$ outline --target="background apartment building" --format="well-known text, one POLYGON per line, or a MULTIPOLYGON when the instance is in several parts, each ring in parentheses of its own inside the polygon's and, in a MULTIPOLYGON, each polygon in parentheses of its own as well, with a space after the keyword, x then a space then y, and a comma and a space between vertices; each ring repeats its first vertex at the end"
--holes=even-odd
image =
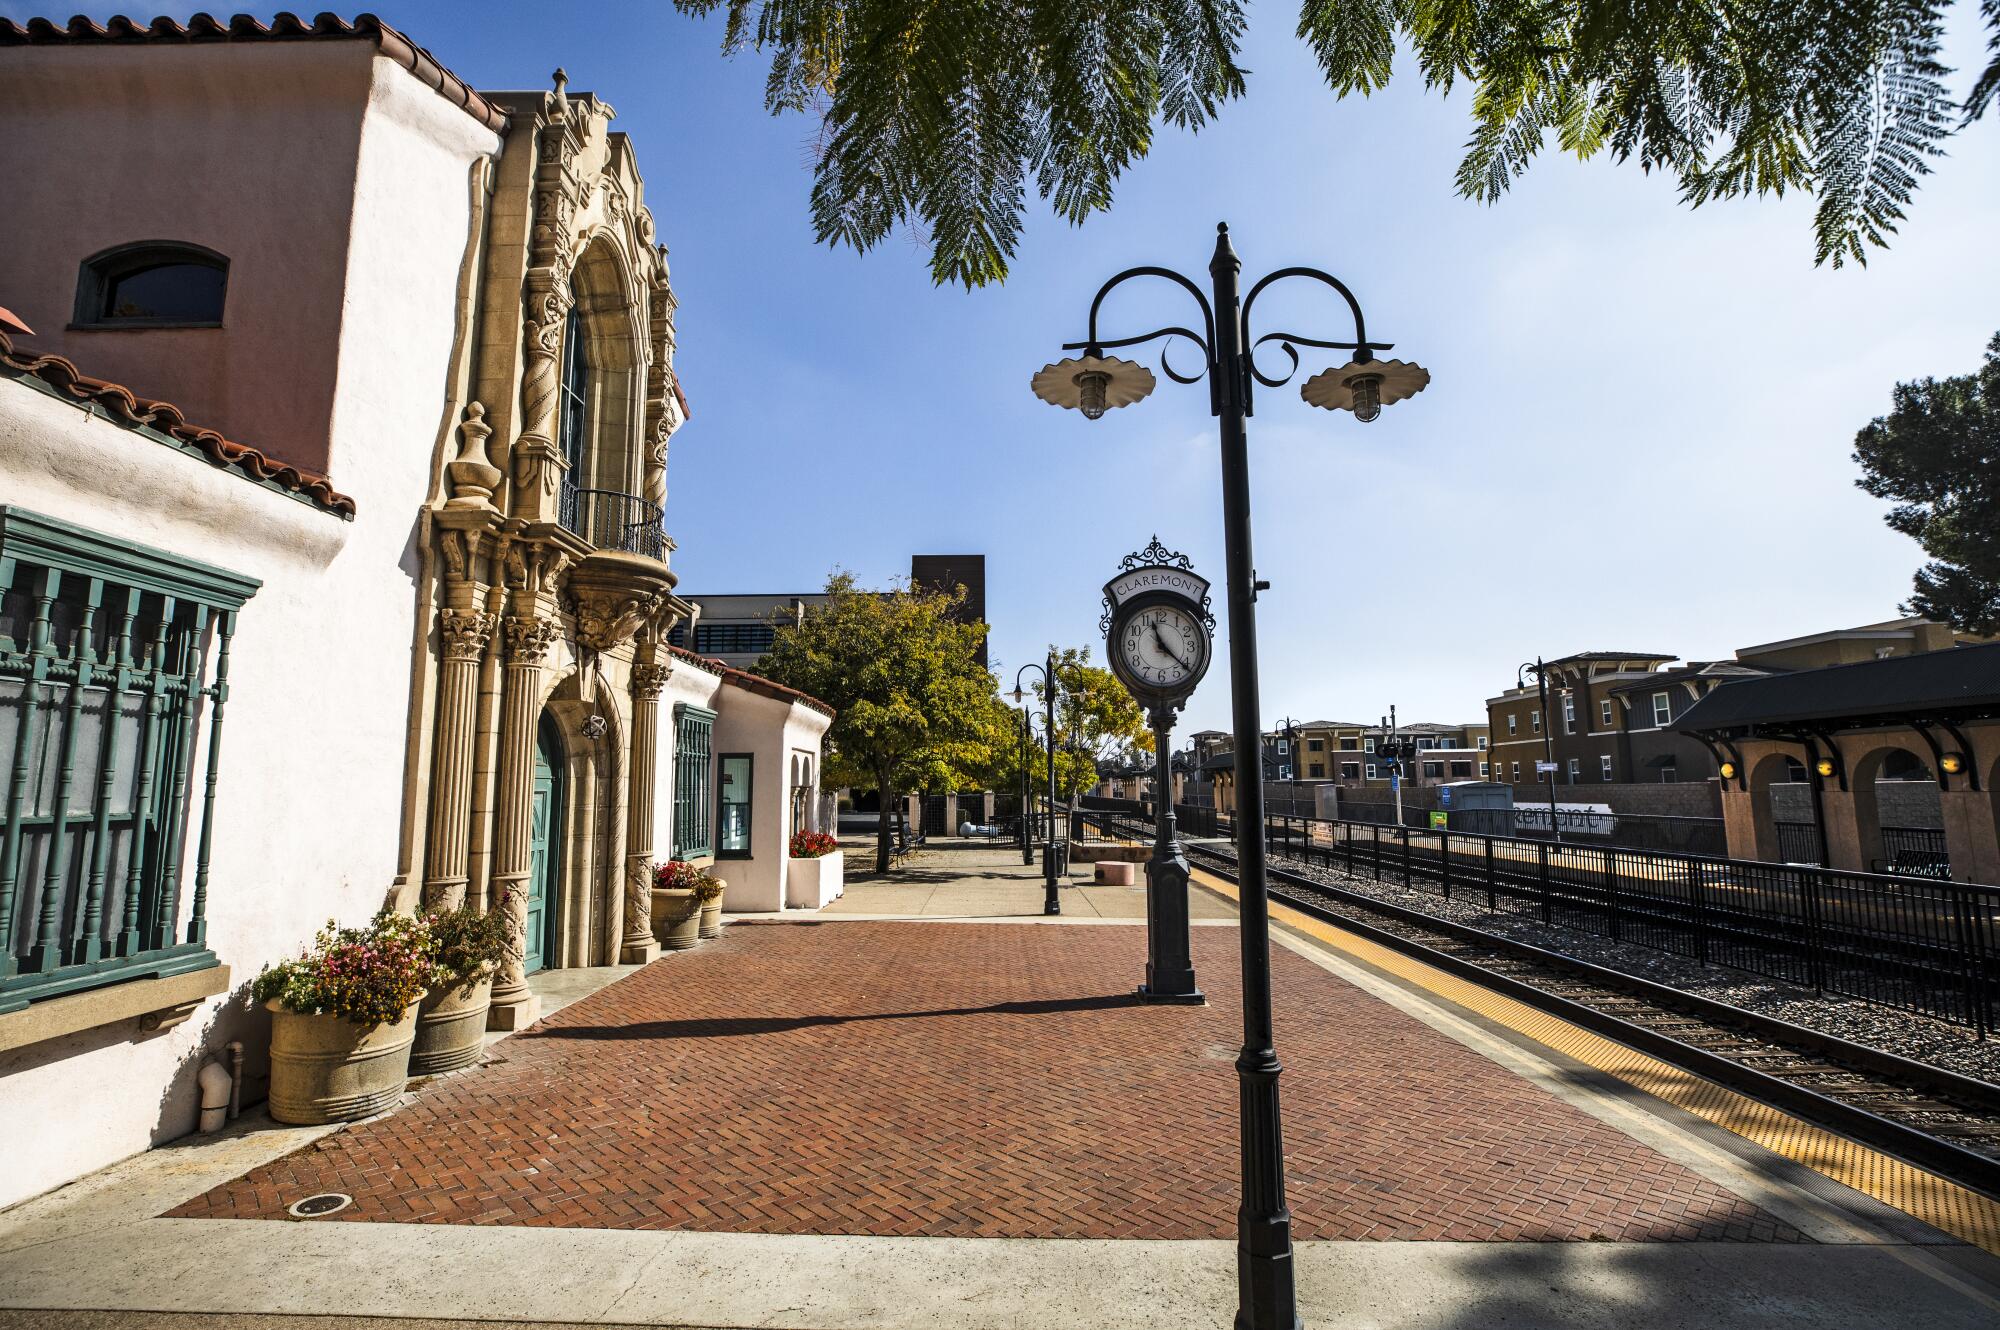
POLYGON ((1513 687, 1488 700, 1494 780, 1515 784, 1540 784, 1536 763, 1545 759, 1544 726, 1548 729, 1559 784, 1666 783, 1709 780, 1718 776, 1716 758, 1708 745, 1675 729, 1682 714, 1715 689, 1737 681, 1802 670, 1922 654, 1988 641, 1921 618, 1907 618, 1801 636, 1739 649, 1732 660, 1675 663, 1675 657, 1657 653, 1585 652, 1545 662, 1548 678, 1547 716, 1537 686, 1513 687))
MULTIPOLYGON (((671 644, 739 669, 752 669, 773 646, 778 626, 797 623, 810 608, 827 603, 824 592, 693 595, 684 598, 698 611, 692 623, 677 627, 670 638, 671 644)), ((985 556, 981 554, 912 555, 909 583, 914 590, 938 592, 964 588, 966 599, 961 613, 968 621, 985 623, 985 556)), ((988 663, 986 642, 982 639, 976 656, 983 667, 988 663)))

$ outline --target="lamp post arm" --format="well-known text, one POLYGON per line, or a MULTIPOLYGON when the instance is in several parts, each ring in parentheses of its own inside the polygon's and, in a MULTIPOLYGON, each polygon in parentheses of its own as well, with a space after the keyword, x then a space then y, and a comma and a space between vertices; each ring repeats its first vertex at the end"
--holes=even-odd
MULTIPOLYGON (((1143 338, 1125 339, 1106 344, 1098 341, 1098 317, 1101 305, 1110 292, 1128 280, 1143 276, 1155 276, 1174 282, 1190 293, 1202 311, 1205 336, 1197 338, 1187 334, 1202 345, 1206 354, 1212 356, 1215 343, 1215 319, 1210 303, 1201 288, 1186 277, 1170 269, 1154 266, 1141 266, 1125 270, 1108 280, 1095 295, 1090 308, 1088 324, 1089 341, 1082 346, 1126 346, 1161 335, 1158 331, 1143 338)), ((1083 349, 1073 344, 1064 349, 1083 349)), ((1179 328, 1162 331, 1185 332, 1179 328)))
POLYGON ((1351 343, 1325 342, 1285 335, 1286 339, 1303 344, 1342 349, 1390 349, 1388 344, 1377 347, 1367 341, 1365 329, 1365 321, 1357 299, 1346 285, 1326 272, 1315 268, 1294 266, 1276 270, 1254 284, 1242 301, 1242 319, 1246 343, 1251 312, 1257 297, 1265 288, 1282 279, 1293 277, 1308 277, 1332 288, 1344 298, 1350 309, 1355 323, 1355 341, 1351 343))

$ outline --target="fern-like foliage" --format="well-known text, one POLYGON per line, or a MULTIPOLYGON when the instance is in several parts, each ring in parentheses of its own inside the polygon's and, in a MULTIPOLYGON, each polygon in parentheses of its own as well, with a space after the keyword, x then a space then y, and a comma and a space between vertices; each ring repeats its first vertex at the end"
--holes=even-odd
MULTIPOLYGON (((1456 181, 1462 195, 1495 202, 1549 142, 1584 160, 1607 150, 1614 159, 1673 174, 1689 203, 1799 188, 1816 195, 1815 252, 1819 263, 1866 262, 1868 248, 1885 246, 1944 140, 1957 126, 1938 57, 1945 0, 1306 0, 1301 25, 1336 93, 1371 92, 1387 81, 1387 53, 1399 35, 1414 51, 1428 85, 1446 90, 1460 79, 1474 82, 1473 129, 1456 181)), ((1991 69, 1964 109, 1968 119, 1982 111, 2000 77, 1991 69)), ((2000 35, 2000 0, 1983 1, 2000 35)))
POLYGON ((1071 222, 1109 208, 1119 174, 1149 150, 1157 121, 1197 130, 1245 86, 1235 59, 1244 23, 1239 0, 771 0, 674 0, 681 11, 700 15, 726 8, 725 52, 754 49, 770 56, 766 103, 771 112, 802 111, 822 116, 810 206, 818 238, 866 251, 900 228, 929 236, 934 280, 973 287, 1003 279, 1019 239, 1029 185, 1071 222))
MULTIPOLYGON (((1888 243, 1945 137, 1983 113, 2000 92, 2000 0, 1980 0, 1996 55, 1962 106, 1951 103, 1938 57, 1946 0, 1303 0, 1297 28, 1337 95, 1370 94, 1388 85, 1399 41, 1409 48, 1428 87, 1443 92, 1471 83, 1473 128, 1456 180, 1465 197, 1496 202, 1550 142, 1582 160, 1601 154, 1673 175, 1689 204, 1797 188, 1815 195, 1815 258, 1838 267, 1888 243)), ((725 13, 724 52, 768 55, 767 109, 817 117, 811 211, 819 239, 867 250, 900 228, 929 241, 934 279, 973 287, 1003 279, 1020 235, 1029 186, 1073 223, 1109 208, 1119 175, 1149 150, 1156 123, 1199 130, 1246 87, 1236 59, 1244 26, 1242 0, 673 0, 687 14, 725 13)))

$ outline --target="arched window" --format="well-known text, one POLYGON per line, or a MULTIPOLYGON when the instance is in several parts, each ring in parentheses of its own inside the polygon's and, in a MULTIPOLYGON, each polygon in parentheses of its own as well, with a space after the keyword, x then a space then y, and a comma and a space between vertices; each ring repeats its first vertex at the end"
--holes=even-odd
POLYGON ((583 314, 573 295, 564 330, 559 400, 559 443, 569 468, 566 477, 568 484, 581 487, 586 485, 585 462, 588 449, 587 410, 589 368, 584 349, 585 340, 583 314))
POLYGON ((229 260, 216 252, 184 242, 150 241, 116 247, 85 259, 80 273, 74 322, 81 327, 218 327, 222 324, 229 260))

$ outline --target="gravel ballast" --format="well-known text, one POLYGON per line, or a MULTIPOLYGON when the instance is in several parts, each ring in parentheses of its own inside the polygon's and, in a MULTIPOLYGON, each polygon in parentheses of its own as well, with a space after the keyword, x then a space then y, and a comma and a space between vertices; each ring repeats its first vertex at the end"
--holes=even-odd
POLYGON ((1544 924, 1536 915, 1487 909, 1484 898, 1470 893, 1447 898, 1432 884, 1406 886, 1396 879, 1382 881, 1273 854, 1270 865, 1341 889, 1674 988, 1985 1081, 2000 1079, 2000 1039, 1980 1040, 1973 1030, 1917 1013, 1833 993, 1823 995, 1760 976, 1554 924, 1544 924))

